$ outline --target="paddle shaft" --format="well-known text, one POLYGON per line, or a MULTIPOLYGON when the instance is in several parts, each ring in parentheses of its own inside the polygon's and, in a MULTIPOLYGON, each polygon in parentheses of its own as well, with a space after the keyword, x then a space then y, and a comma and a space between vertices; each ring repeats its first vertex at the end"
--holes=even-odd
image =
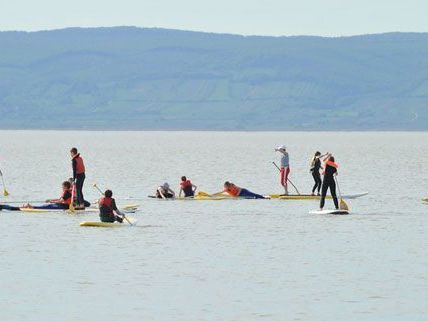
POLYGON ((0 169, 0 174, 2 181, 4 192, 4 196, 8 196, 9 194, 7 190, 6 190, 3 174, 1 170, 0 169))
POLYGON ((348 206, 342 197, 341 191, 340 188, 338 181, 337 176, 335 176, 336 186, 337 184, 339 195, 340 201, 339 208, 341 209, 348 210, 348 206), (343 207, 345 208, 342 208, 343 207))
MULTIPOLYGON (((300 195, 301 195, 297 188, 289 178, 287 178, 287 179, 294 188, 299 196, 300 195)), ((281 171, 280 167, 274 162, 272 162, 273 165, 280 171, 281 171)))

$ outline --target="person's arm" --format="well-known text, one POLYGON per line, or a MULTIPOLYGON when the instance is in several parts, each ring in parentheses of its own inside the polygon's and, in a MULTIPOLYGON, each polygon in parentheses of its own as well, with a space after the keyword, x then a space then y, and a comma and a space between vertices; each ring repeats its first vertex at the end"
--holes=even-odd
POLYGON ((180 186, 179 196, 180 198, 183 191, 183 188, 181 187, 180 186))
POLYGON ((119 211, 121 210, 118 209, 114 199, 112 201, 112 207, 114 212, 117 216, 121 216, 121 217, 125 215, 119 211))
POLYGON ((170 187, 168 190, 173 196, 175 199, 175 193, 170 187))
POLYGON ((157 190, 160 195, 161 195, 162 199, 166 199, 165 195, 163 193, 162 188, 159 187, 157 190))
POLYGON ((197 189, 197 186, 193 184, 192 183, 193 192, 195 193, 197 189))

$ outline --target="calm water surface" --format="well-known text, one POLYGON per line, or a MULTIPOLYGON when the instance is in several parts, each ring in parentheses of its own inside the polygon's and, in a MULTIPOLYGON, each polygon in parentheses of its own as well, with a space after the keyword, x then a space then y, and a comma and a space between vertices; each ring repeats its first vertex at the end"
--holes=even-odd
POLYGON ((86 198, 92 200, 98 198, 92 183, 112 188, 120 204, 140 202, 142 211, 132 215, 140 221, 136 228, 104 229, 78 227, 80 221, 98 219, 95 213, 71 216, 64 214, 28 214, 5 212, 0 213, 0 320, 38 320, 51 321, 64 320, 184 320, 315 320, 319 321, 428 320, 428 207, 419 200, 428 196, 427 156, 428 152, 428 133, 296 133, 126 132, 0 131, 0 162, 10 195, 4 202, 41 200, 59 195, 61 181, 70 175, 69 148, 76 145, 81 151, 87 165, 86 198), (217 192, 226 179, 261 194, 281 192, 276 170, 271 163, 280 157, 272 150, 277 144, 287 144, 291 155, 292 180, 302 192, 309 192, 313 182, 308 170, 309 157, 317 150, 333 152, 340 166, 340 181, 342 192, 349 193, 368 191, 369 195, 351 202, 352 214, 340 217, 311 215, 307 212, 319 206, 313 201, 246 200, 242 201, 159 201, 146 198, 164 180, 177 187, 181 175, 188 175, 202 191, 217 192))

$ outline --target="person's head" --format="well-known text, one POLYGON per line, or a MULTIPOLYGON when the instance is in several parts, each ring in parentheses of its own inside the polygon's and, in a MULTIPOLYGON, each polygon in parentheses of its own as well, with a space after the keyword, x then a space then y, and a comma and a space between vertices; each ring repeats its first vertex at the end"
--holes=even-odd
POLYGON ((274 150, 284 153, 286 152, 286 146, 284 145, 280 145, 282 146, 279 146, 274 150))
POLYGON ((70 153, 72 157, 76 156, 78 153, 78 152, 77 148, 73 147, 72 149, 71 147, 70 153))
POLYGON ((114 195, 113 194, 111 190, 106 190, 104 193, 105 197, 110 198, 114 195))
POLYGON ((329 158, 329 161, 334 162, 335 162, 335 158, 331 155, 329 158))
POLYGON ((166 182, 164 182, 162 186, 164 188, 162 189, 168 190, 169 188, 169 184, 166 182))
POLYGON ((315 157, 321 156, 321 152, 318 151, 315 153, 315 157))
POLYGON ((74 181, 74 180, 71 176, 68 180, 68 181, 71 185, 74 181))
POLYGON ((227 188, 232 186, 233 184, 228 181, 227 180, 224 184, 224 187, 227 188))
POLYGON ((187 180, 186 176, 182 176, 181 179, 182 182, 188 181, 187 180))
POLYGON ((71 188, 71 183, 68 181, 64 181, 62 184, 62 186, 63 190, 67 190, 71 188))

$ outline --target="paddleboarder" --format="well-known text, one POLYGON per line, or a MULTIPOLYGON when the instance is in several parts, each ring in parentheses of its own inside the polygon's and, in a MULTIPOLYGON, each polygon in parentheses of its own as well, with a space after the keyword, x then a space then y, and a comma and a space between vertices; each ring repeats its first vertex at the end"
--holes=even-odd
POLYGON ((317 190, 317 194, 319 197, 322 183, 320 170, 324 170, 321 164, 321 159, 323 159, 329 154, 327 153, 321 156, 321 152, 317 151, 312 159, 310 167, 310 171, 314 180, 315 183, 312 189, 312 194, 310 195, 315 195, 315 191, 317 190))
POLYGON ((76 209, 84 209, 85 207, 83 193, 83 186, 85 179, 85 167, 84 162, 82 158, 78 152, 77 148, 73 147, 70 151, 72 162, 73 178, 76 189, 76 209))
POLYGON ((104 193, 103 197, 100 198, 99 203, 99 214, 101 222, 113 223, 117 221, 117 222, 122 223, 124 218, 124 214, 122 214, 119 210, 116 205, 115 199, 113 197, 112 199, 113 193, 111 190, 106 190, 104 193))
POLYGON ((175 198, 175 192, 172 190, 167 182, 165 182, 165 183, 157 188, 156 193, 156 197, 159 198, 164 199, 175 198))
POLYGON ((328 189, 329 189, 334 202, 335 208, 339 210, 338 200, 336 194, 336 190, 335 175, 338 175, 338 166, 334 158, 331 154, 327 154, 327 156, 324 165, 324 169, 322 187, 321 191, 320 210, 323 210, 325 203, 325 199, 328 189))
POLYGON ((289 155, 286 149, 286 145, 282 145, 274 149, 277 151, 281 153, 280 166, 280 183, 284 189, 284 194, 282 195, 288 195, 288 177, 290 173, 289 155))
POLYGON ((70 208, 69 207, 72 201, 72 193, 71 189, 72 187, 70 182, 65 180, 62 184, 62 193, 59 199, 52 199, 46 200, 47 204, 35 206, 30 204, 27 204, 22 207, 26 208, 41 209, 62 210, 66 210, 70 208))
POLYGON ((263 199, 267 198, 263 196, 252 192, 247 189, 243 188, 241 188, 233 183, 226 181, 224 184, 224 188, 223 192, 220 192, 213 195, 215 195, 223 193, 226 193, 233 197, 240 197, 254 199, 263 199))
POLYGON ((186 176, 182 176, 181 178, 180 187, 179 197, 181 197, 181 194, 184 193, 184 197, 193 197, 197 188, 197 186, 192 183, 191 180, 187 179, 186 176))

